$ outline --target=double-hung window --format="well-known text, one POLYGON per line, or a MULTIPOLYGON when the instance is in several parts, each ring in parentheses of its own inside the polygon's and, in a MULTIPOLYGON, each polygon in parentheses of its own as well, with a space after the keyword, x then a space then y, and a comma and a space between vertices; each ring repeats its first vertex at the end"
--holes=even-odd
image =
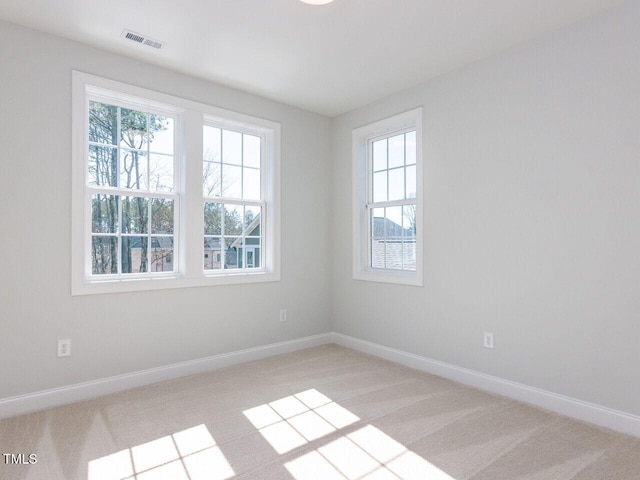
POLYGON ((421 109, 419 108, 357 129, 353 131, 354 164, 354 278, 358 279, 417 285, 422 285, 422 208, 421 109))
POLYGON ((84 294, 279 280, 279 124, 269 121, 81 73, 73 73, 72 294, 84 294))

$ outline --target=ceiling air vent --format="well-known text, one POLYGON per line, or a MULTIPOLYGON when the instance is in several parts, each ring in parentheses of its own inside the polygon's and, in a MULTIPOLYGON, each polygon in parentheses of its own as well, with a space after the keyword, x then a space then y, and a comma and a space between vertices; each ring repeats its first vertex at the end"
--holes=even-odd
POLYGON ((150 38, 146 36, 124 29, 122 32, 121 36, 127 39, 135 42, 141 44, 157 49, 163 48, 164 43, 150 38))

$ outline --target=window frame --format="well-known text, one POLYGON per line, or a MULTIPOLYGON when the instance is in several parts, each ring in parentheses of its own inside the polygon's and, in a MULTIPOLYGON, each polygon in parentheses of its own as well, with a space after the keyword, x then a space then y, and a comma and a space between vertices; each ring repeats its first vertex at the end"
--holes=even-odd
MULTIPOLYGON (((160 191, 145 190, 130 188, 121 185, 115 186, 94 186, 87 183, 87 170, 85 161, 85 170, 84 201, 86 206, 84 214, 84 225, 85 229, 84 248, 86 252, 90 252, 92 237, 97 236, 105 236, 117 238, 118 262, 119 270, 121 269, 122 259, 121 240, 128 237, 148 237, 149 241, 154 236, 150 228, 145 234, 126 233, 122 231, 122 207, 118 206, 118 227, 116 233, 95 233, 91 231, 92 213, 91 208, 93 195, 117 195, 120 206, 125 197, 137 197, 149 200, 148 210, 152 211, 152 199, 169 199, 173 201, 173 226, 180 225, 179 217, 180 203, 179 189, 180 181, 180 145, 176 140, 181 137, 180 110, 166 105, 142 103, 134 97, 117 95, 105 90, 88 87, 86 93, 87 106, 93 101, 128 109, 134 109, 143 113, 161 115, 172 118, 174 122, 173 141, 174 145, 173 156, 173 191, 169 193, 160 191)), ((174 267, 173 271, 152 272, 150 268, 148 272, 136 273, 117 273, 96 275, 91 273, 90 261, 85 263, 85 277, 91 277, 95 281, 108 281, 170 277, 174 276, 179 269, 179 262, 175 252, 179 250, 179 240, 175 232, 170 235, 173 240, 173 256, 177 260, 172 262, 174 267)), ((106 145, 101 148, 115 148, 121 158, 121 151, 130 149, 122 147, 119 140, 116 145, 106 145)), ((118 183, 122 182, 121 171, 117 171, 118 183)), ((87 145, 91 148, 92 144, 87 138, 87 145)), ((153 221, 150 214, 148 222, 153 221)), ((119 121, 118 123, 118 134, 120 134, 119 121)), ((147 252, 150 261, 151 253, 147 252)), ((149 243, 148 249, 152 248, 149 243)), ((98 146, 103 144, 94 144, 98 146)))
MULTIPOLYGON (((275 122, 100 77, 77 71, 72 71, 72 174, 71 295, 82 295, 260 282, 280 280, 280 124, 275 122), (174 205, 174 272, 153 272, 141 274, 92 275, 90 258, 91 224, 91 207, 87 168, 89 115, 89 101, 103 98, 130 105, 147 112, 171 112, 175 119, 174 193, 177 199, 174 205), (246 129, 253 132, 259 131, 264 139, 261 175, 261 184, 265 205, 265 218, 261 220, 265 244, 261 251, 265 268, 248 270, 216 271, 204 270, 203 217, 203 129, 206 119, 215 119, 217 123, 231 125, 236 129, 246 129)), ((138 192, 132 189, 131 196, 147 196, 148 191, 138 192)))
MULTIPOLYGON (((353 193, 353 279, 389 283, 418 286, 423 286, 423 203, 422 106, 355 129, 352 131, 353 155, 352 189, 353 193), (416 271, 385 268, 374 268, 371 264, 371 249, 372 229, 370 212, 373 204, 372 191, 373 180, 372 147, 373 142, 413 130, 416 132, 416 271)), ((380 202, 392 206, 403 202, 394 201, 380 202)))

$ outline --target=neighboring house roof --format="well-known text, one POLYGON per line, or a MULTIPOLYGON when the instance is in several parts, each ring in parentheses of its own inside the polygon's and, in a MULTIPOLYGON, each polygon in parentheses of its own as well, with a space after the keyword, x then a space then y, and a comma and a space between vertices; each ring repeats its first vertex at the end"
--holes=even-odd
POLYGON ((204 249, 207 250, 221 250, 221 246, 220 239, 218 238, 205 238, 204 249))
POLYGON ((415 241, 410 240, 402 241, 386 241, 382 239, 372 241, 372 262, 374 267, 393 269, 415 270, 416 266, 416 258, 415 241))
POLYGON ((151 248, 172 249, 173 249, 173 237, 152 237, 151 246, 151 248))
MULTIPOLYGON (((152 237, 151 244, 151 248, 173 249, 173 237, 152 237)), ((128 239, 129 243, 128 247, 133 249, 142 247, 142 240, 149 238, 145 236, 122 236, 123 240, 128 239)))
POLYGON ((412 230, 403 227, 385 217, 373 217, 373 237, 377 238, 388 237, 411 237, 415 236, 412 230))
POLYGON ((260 223, 260 214, 258 214, 246 228, 242 232, 240 237, 235 240, 230 247, 237 248, 241 247, 244 239, 249 236, 259 236, 260 232, 259 233, 260 223))

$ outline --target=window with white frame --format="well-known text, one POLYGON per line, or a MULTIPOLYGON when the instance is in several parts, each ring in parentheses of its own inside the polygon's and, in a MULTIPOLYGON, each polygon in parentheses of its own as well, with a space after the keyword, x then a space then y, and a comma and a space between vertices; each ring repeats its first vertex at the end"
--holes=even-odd
POLYGON ((353 130, 354 158, 354 278, 358 279, 416 285, 422 285, 422 169, 421 146, 422 128, 421 124, 422 110, 420 108, 353 130))
POLYGON ((88 142, 86 195, 90 219, 89 249, 90 275, 94 277, 114 278, 163 272, 174 272, 176 267, 174 251, 174 227, 178 210, 176 206, 178 198, 175 188, 176 130, 176 112, 136 105, 102 95, 89 95, 88 114, 88 142))
POLYGON ((279 280, 279 124, 78 72, 73 73, 73 143, 72 294, 85 294, 275 280, 279 280))
POLYGON ((262 150, 264 140, 260 132, 246 128, 242 130, 233 130, 212 120, 206 120, 203 131, 203 148, 204 152, 203 167, 204 221, 204 248, 208 255, 205 259, 204 270, 211 271, 226 269, 260 269, 261 252, 264 241, 261 227, 265 206, 262 194, 261 177, 262 150))

